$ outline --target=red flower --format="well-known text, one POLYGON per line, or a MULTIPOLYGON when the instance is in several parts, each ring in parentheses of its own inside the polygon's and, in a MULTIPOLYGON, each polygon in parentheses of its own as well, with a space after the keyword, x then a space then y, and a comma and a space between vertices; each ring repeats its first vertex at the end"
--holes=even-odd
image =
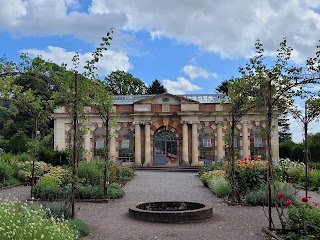
POLYGON ((308 202, 308 198, 306 197, 302 197, 301 201, 302 199, 302 202, 308 202))
POLYGON ((278 194, 278 198, 280 199, 284 198, 285 195, 283 193, 279 193, 281 194, 278 194))
POLYGON ((307 196, 308 199, 311 199, 313 197, 311 196, 307 196))
POLYGON ((285 206, 289 206, 293 204, 292 203, 291 201, 287 201, 283 204, 285 204, 285 206))

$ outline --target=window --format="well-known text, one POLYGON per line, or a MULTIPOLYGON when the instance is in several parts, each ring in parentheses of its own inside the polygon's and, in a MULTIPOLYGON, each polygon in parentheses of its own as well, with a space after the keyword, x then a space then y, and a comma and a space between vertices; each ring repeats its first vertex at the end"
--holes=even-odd
POLYGON ((122 128, 119 132, 119 142, 118 157, 120 161, 125 162, 133 162, 134 160, 134 155, 133 134, 131 130, 129 128, 125 127, 126 128, 122 128))
POLYGON ((130 148, 130 140, 128 139, 122 139, 121 144, 121 148, 130 148))
POLYGON ((203 147, 212 147, 211 139, 203 139, 202 144, 203 147))
POLYGON ((254 136, 254 147, 263 147, 262 138, 260 137, 254 136))

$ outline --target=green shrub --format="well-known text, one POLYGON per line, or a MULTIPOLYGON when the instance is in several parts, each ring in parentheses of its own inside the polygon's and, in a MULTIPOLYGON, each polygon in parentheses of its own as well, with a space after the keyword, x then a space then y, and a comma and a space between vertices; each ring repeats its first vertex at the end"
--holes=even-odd
POLYGON ((82 161, 79 163, 78 174, 79 178, 82 179, 83 179, 83 183, 87 185, 97 186, 101 186, 103 182, 103 168, 101 163, 97 162, 88 162, 82 161))
POLYGON ((108 165, 108 172, 109 182, 120 181, 128 181, 132 180, 133 176, 134 176, 134 172, 133 168, 127 166, 123 166, 115 164, 112 162, 111 161, 108 165))
MULTIPOLYGON (((281 199, 281 203, 285 202, 286 201, 290 201, 294 203, 296 203, 296 193, 294 189, 290 184, 281 182, 275 182, 273 187, 272 185, 272 206, 275 206, 276 201, 279 205, 279 200, 278 195, 279 193, 284 194, 284 198, 281 199)), ((258 189, 248 192, 244 197, 244 201, 249 204, 257 206, 267 206, 268 202, 267 185, 263 185, 258 188, 258 189)))
POLYGON ((103 197, 103 187, 101 186, 87 186, 79 185, 77 188, 76 193, 76 197, 80 199, 102 199, 103 197))
POLYGON ((108 198, 113 199, 123 198, 125 196, 125 192, 124 191, 119 184, 113 183, 108 186, 108 198))
POLYGON ((212 164, 209 164, 199 168, 198 173, 200 177, 203 173, 210 171, 219 170, 220 170, 224 169, 224 165, 223 163, 214 161, 212 164))
POLYGON ((287 174, 289 178, 290 182, 294 182, 303 181, 305 176, 305 165, 303 163, 295 162, 287 169, 287 174))
POLYGON ((225 176, 226 174, 227 173, 223 170, 215 170, 213 171, 209 171, 205 172, 200 176, 200 180, 201 180, 205 187, 210 187, 211 180, 215 177, 218 176, 225 176))
POLYGON ((26 240, 43 239, 62 240, 70 240, 79 239, 79 233, 73 228, 68 224, 68 222, 62 219, 47 218, 45 211, 42 209, 32 209, 25 204, 6 200, 0 203, 0 239, 3 240, 21 239, 26 240))
POLYGON ((311 190, 315 190, 315 191, 319 189, 320 187, 320 170, 312 170, 310 173, 309 179, 311 184, 311 190))
POLYGON ((227 197, 230 195, 231 191, 231 187, 229 183, 225 177, 223 176, 217 176, 213 178, 212 178, 210 186, 210 188, 218 197, 223 198, 227 197))
POLYGON ((58 218, 69 219, 72 217, 69 205, 65 202, 59 203, 53 202, 55 203, 48 203, 44 205, 46 214, 49 218, 51 217, 58 218))
POLYGON ((314 168, 315 169, 320 170, 320 162, 310 162, 309 165, 310 168, 314 168))
POLYGON ((22 154, 16 155, 16 157, 17 161, 22 162, 31 161, 31 156, 29 154, 25 153, 20 153, 22 154))
POLYGON ((286 140, 288 141, 281 142, 279 145, 279 157, 282 158, 287 158, 292 159, 292 153, 293 149, 297 144, 295 143, 291 140, 286 140))
POLYGON ((89 235, 90 234, 90 230, 89 226, 82 221, 83 220, 77 219, 72 219, 68 221, 68 222, 70 226, 78 231, 81 237, 84 237, 89 235))
POLYGON ((0 161, 0 184, 13 177, 14 170, 13 169, 8 163, 0 161))
POLYGON ((303 204, 298 206, 290 206, 288 210, 288 225, 292 232, 286 237, 292 237, 287 239, 320 239, 320 208, 312 207, 307 204, 303 204))
POLYGON ((23 153, 28 151, 31 140, 24 132, 20 131, 14 135, 7 143, 5 147, 5 151, 7 152, 11 152, 15 154, 19 153, 23 153))
POLYGON ((44 177, 40 179, 40 180, 35 186, 33 189, 34 196, 35 198, 39 198, 43 200, 49 200, 62 199, 68 194, 67 191, 69 191, 65 188, 60 186, 58 180, 54 178, 48 177, 44 177))

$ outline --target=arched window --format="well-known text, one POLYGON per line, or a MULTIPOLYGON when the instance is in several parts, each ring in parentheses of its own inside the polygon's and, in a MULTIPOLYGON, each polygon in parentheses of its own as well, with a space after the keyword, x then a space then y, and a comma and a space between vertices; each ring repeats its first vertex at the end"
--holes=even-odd
POLYGON ((132 131, 128 128, 122 128, 119 132, 119 148, 118 146, 119 152, 118 150, 119 156, 119 160, 123 162, 133 162, 134 160, 134 146, 133 135, 132 131))
POLYGON ((251 158, 255 158, 253 157, 256 156, 260 155, 263 160, 265 157, 266 152, 265 145, 265 137, 264 135, 261 127, 256 127, 256 126, 252 128, 250 134, 250 146, 251 158))
POLYGON ((106 138, 106 132, 104 128, 98 128, 93 132, 94 144, 94 157, 99 159, 103 159, 104 155, 104 149, 106 138))
POLYGON ((212 128, 210 127, 204 127, 200 130, 199 134, 199 138, 200 154, 200 160, 214 160, 214 132, 212 128))

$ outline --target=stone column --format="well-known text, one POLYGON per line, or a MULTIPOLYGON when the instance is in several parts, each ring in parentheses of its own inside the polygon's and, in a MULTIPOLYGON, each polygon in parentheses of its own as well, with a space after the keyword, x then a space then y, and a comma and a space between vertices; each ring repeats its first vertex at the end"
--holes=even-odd
POLYGON ((54 148, 59 150, 63 150, 66 149, 67 145, 66 140, 65 142, 66 137, 65 132, 65 120, 63 119, 55 119, 54 122, 54 148))
POLYGON ((146 122, 145 125, 145 160, 144 165, 146 166, 150 166, 152 165, 151 160, 151 154, 150 137, 150 122, 146 122))
POLYGON ((109 150, 109 160, 110 160, 114 162, 116 159, 116 138, 114 130, 113 129, 109 132, 111 132, 111 136, 109 150))
POLYGON ((277 119, 273 119, 272 123, 273 129, 271 141, 271 150, 272 160, 278 160, 279 158, 279 140, 278 125, 278 121, 277 119))
POLYGON ((221 123, 223 122, 218 122, 217 125, 217 158, 218 158, 217 160, 219 161, 223 159, 225 154, 224 153, 223 147, 224 145, 222 129, 223 124, 221 123))
POLYGON ((250 143, 248 139, 248 123, 249 122, 245 121, 240 122, 242 123, 242 158, 246 158, 250 156, 249 145, 250 143))
POLYGON ((141 166, 141 132, 140 123, 138 122, 133 123, 135 124, 135 165, 141 166))
POLYGON ((199 147, 198 130, 198 124, 197 122, 193 122, 192 125, 192 165, 194 166, 198 166, 199 164, 198 160, 199 154, 198 145, 199 147))
POLYGON ((91 141, 90 140, 91 136, 91 132, 90 128, 89 128, 84 136, 84 147, 86 158, 87 160, 91 160, 92 156, 93 157, 91 152, 90 145, 91 141))
POLYGON ((182 165, 189 165, 188 152, 188 127, 187 122, 182 122, 182 165))

